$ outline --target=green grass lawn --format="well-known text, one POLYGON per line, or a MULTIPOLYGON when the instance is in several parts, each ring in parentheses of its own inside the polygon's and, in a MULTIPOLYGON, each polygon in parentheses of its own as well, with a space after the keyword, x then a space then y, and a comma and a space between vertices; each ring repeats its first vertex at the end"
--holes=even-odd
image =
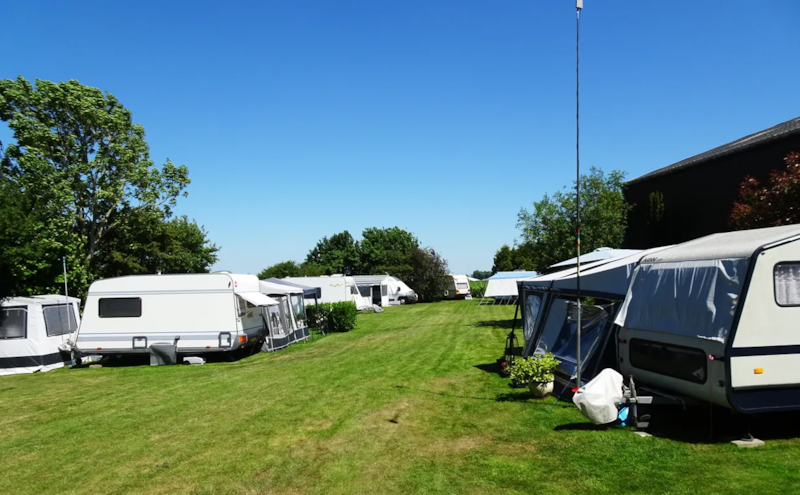
POLYGON ((0 494, 84 493, 215 493, 320 493, 421 493, 518 494, 527 493, 800 493, 800 444, 795 440, 772 439, 761 449, 739 449, 727 443, 691 443, 665 438, 640 438, 626 429, 584 429, 585 420, 571 404, 529 399, 523 390, 511 390, 506 379, 479 367, 492 364, 501 353, 514 307, 478 306, 474 300, 394 307, 381 314, 362 315, 357 328, 350 333, 332 335, 273 354, 261 354, 239 362, 192 366, 80 369, 0 378, 0 494))

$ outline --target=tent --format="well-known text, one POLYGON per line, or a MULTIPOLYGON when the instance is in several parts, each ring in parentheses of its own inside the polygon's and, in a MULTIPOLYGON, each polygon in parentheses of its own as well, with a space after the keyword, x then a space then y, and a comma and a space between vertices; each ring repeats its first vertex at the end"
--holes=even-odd
MULTIPOLYGON (((641 250, 623 249, 615 249, 607 247, 600 247, 593 251, 581 255, 581 264, 586 263, 610 259, 614 259, 635 254, 641 250)), ((548 268, 564 268, 576 265, 577 263, 577 258, 572 258, 552 265, 548 268)))
MULTIPOLYGON (((573 379, 577 369, 577 268, 573 268, 521 282, 523 330, 526 338, 524 356, 547 352, 552 352, 560 362, 556 375, 559 382, 568 383, 573 379)), ((612 258, 602 259, 582 266, 580 280, 582 298, 591 297, 595 299, 594 304, 583 304, 581 314, 581 381, 589 381, 604 367, 613 366, 614 356, 605 351, 614 347, 609 345, 615 315, 625 297, 634 270, 642 258, 667 248, 662 247, 644 251, 637 251, 612 258)))
POLYGON ((56 295, 35 296, 4 299, 0 305, 0 375, 4 375, 47 371, 61 367, 70 362, 71 335, 78 330, 79 322, 79 299, 56 295))
POLYGON ((310 333, 306 321, 305 307, 304 303, 305 289, 284 284, 262 280, 258 282, 260 292, 278 301, 278 307, 271 306, 267 308, 270 331, 262 349, 264 351, 274 351, 310 337, 310 333))
POLYGON ((493 303, 503 303, 510 304, 516 302, 518 295, 517 285, 519 281, 529 279, 536 276, 538 272, 530 271, 513 271, 511 272, 499 272, 487 279, 488 283, 481 302, 488 304, 487 299, 493 298, 493 303))

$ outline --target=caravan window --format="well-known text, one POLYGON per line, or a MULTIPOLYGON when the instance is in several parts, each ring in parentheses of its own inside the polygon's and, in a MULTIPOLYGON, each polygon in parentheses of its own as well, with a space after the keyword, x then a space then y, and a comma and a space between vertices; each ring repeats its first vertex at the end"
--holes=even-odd
POLYGON ((784 262, 775 265, 774 270, 774 284, 775 300, 778 305, 783 307, 790 306, 800 306, 800 263, 796 262, 788 263, 784 262))
POLYGON ((381 288, 381 295, 384 297, 388 295, 388 288, 386 285, 382 285, 381 288))
POLYGON ((358 295, 359 293, 355 286, 349 286, 350 288, 350 293, 353 295, 358 295))
POLYGON ((71 333, 77 330, 77 323, 73 307, 72 305, 64 304, 47 306, 43 307, 43 312, 47 336, 58 336, 71 333))
POLYGON ((101 298, 98 305, 100 318, 116 318, 141 317, 142 313, 142 302, 141 298, 101 298))
POLYGON ((23 339, 27 338, 27 310, 23 308, 5 308, 0 313, 0 340, 15 339, 23 339))
POLYGON ((459 282, 457 285, 457 288, 460 289, 467 289, 469 288, 469 284, 467 283, 463 283, 459 282))

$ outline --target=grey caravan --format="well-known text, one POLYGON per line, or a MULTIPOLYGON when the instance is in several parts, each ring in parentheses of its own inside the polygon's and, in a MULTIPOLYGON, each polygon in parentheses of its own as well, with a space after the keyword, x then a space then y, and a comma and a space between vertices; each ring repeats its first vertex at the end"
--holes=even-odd
POLYGON ((762 229, 716 234, 690 241, 645 257, 637 268, 616 322, 619 326, 619 368, 624 377, 633 376, 636 383, 729 408, 741 413, 754 413, 800 409, 800 253, 800 224, 762 229))

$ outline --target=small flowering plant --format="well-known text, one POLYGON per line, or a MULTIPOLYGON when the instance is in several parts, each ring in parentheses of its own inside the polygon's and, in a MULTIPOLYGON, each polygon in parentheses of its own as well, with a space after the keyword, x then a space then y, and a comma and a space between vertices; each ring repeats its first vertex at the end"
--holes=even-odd
POLYGON ((516 386, 523 386, 532 383, 547 383, 554 380, 554 372, 560 362, 553 354, 549 352, 543 355, 537 355, 526 358, 517 358, 510 366, 504 367, 510 376, 512 383, 516 386))

